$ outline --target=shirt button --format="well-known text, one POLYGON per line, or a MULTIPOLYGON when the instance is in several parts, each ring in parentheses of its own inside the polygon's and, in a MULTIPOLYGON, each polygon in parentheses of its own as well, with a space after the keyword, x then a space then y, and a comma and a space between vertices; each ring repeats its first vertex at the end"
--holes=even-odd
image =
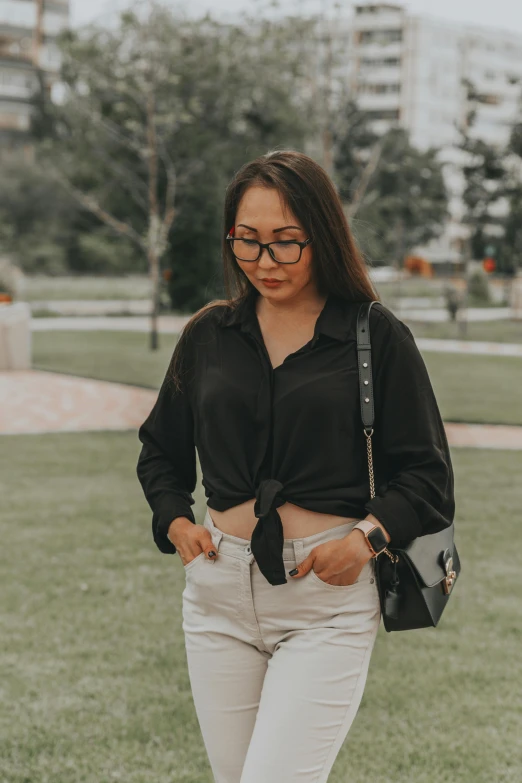
POLYGON ((246 546, 245 549, 245 551, 248 555, 251 551, 251 547, 250 546, 246 546))

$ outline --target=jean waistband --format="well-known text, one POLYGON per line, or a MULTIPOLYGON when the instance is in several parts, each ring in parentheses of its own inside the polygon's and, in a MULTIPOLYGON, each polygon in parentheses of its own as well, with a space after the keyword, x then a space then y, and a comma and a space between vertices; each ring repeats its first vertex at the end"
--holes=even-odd
MULTIPOLYGON (((284 559, 291 559, 295 557, 300 557, 304 549, 310 550, 314 546, 325 541, 346 536, 358 521, 349 520, 348 522, 305 537, 284 539, 282 553, 284 559)), ((243 553, 247 556, 251 554, 250 539, 241 538, 221 531, 214 523, 207 508, 203 524, 211 534, 214 545, 223 552, 231 554, 238 554, 243 553)))

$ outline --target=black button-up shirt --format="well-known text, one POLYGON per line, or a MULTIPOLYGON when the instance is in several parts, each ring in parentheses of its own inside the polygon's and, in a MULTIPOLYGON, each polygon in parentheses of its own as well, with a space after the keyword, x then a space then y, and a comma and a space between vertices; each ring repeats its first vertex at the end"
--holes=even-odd
POLYGON ((196 483, 196 447, 199 457, 208 507, 221 511, 255 498, 254 513, 258 519, 250 544, 260 570, 273 586, 287 582, 282 558, 283 528, 277 508, 287 501, 313 511, 363 519, 370 512, 381 521, 391 536, 391 545, 448 527, 454 516, 454 478, 447 439, 427 369, 409 328, 379 301, 373 305, 370 314, 375 420, 372 440, 376 497, 370 500, 367 447, 361 419, 357 361, 356 318, 360 302, 350 302, 330 293, 315 325, 314 337, 273 369, 266 350, 255 309, 257 291, 254 287, 234 311, 222 304, 212 308, 195 324, 185 347, 184 365, 189 371, 179 392, 165 378, 153 409, 137 433, 142 445, 136 471, 153 514, 152 525, 155 543, 164 554, 177 552, 166 534, 172 520, 182 515, 195 522, 191 507, 196 483))

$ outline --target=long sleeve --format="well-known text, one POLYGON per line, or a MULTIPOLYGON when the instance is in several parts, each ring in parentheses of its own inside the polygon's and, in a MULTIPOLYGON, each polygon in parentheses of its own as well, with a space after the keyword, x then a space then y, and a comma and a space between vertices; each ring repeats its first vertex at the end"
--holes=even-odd
POLYGON ((196 523, 191 507, 195 503, 192 495, 197 484, 196 457, 193 431, 194 427, 193 416, 188 393, 183 385, 181 391, 177 391, 173 385, 169 383, 167 371, 155 404, 149 415, 139 429, 138 437, 143 445, 137 462, 137 474, 147 500, 153 512, 152 523, 153 538, 160 551, 167 554, 174 554, 177 550, 167 536, 168 527, 174 518, 183 516, 196 523))
POLYGON ((386 480, 375 489, 376 497, 365 504, 365 509, 381 521, 391 536, 391 543, 407 542, 421 535, 438 532, 452 524, 455 510, 453 469, 445 430, 426 366, 409 328, 393 315, 390 319, 382 314, 376 326, 376 352, 372 335, 372 368, 374 381, 375 415, 373 442, 374 462, 380 467, 375 476, 386 480))

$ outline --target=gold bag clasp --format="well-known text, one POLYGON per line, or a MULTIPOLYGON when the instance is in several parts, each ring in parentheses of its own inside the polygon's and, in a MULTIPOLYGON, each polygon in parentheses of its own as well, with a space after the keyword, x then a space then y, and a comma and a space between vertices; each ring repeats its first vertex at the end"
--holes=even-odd
POLYGON ((451 557, 444 562, 445 569, 446 575, 442 581, 442 586, 444 594, 449 595, 454 585, 457 575, 453 568, 453 558, 451 557))

